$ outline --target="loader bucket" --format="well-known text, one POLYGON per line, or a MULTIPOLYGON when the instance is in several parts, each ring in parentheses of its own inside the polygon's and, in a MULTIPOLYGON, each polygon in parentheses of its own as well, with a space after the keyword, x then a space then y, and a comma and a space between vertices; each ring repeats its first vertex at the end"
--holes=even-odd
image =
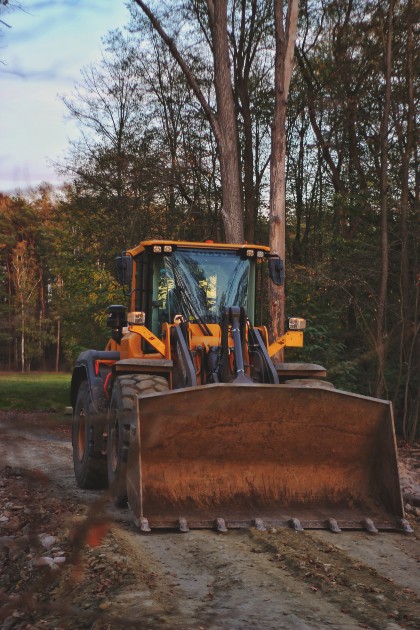
POLYGON ((127 490, 130 507, 142 528, 220 528, 290 526, 295 528, 363 529, 404 529, 404 512, 400 487, 391 403, 316 385, 214 384, 138 398, 137 428, 133 427, 128 459, 127 490))

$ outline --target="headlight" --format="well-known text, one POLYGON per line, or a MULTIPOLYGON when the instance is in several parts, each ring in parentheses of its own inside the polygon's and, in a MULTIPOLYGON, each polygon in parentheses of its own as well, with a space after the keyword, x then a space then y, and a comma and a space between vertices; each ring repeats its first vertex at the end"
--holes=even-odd
POLYGON ((144 325, 145 323, 145 312, 138 311, 140 312, 129 312, 127 316, 127 321, 129 325, 144 325))
POLYGON ((289 330, 305 330, 306 328, 306 320, 302 318, 294 317, 292 317, 288 319, 288 326, 289 330))
POLYGON ((172 245, 153 245, 153 253, 157 254, 158 253, 162 253, 162 252, 166 254, 171 253, 173 252, 174 248, 172 245))

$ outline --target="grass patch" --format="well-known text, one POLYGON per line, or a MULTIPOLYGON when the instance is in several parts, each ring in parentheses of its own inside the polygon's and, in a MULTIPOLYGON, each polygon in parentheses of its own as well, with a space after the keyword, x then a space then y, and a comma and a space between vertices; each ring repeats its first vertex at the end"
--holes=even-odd
POLYGON ((56 411, 60 413, 64 411, 65 407, 70 405, 70 386, 71 374, 65 373, 30 372, 25 374, 5 372, 0 372, 0 410, 49 411, 56 411))

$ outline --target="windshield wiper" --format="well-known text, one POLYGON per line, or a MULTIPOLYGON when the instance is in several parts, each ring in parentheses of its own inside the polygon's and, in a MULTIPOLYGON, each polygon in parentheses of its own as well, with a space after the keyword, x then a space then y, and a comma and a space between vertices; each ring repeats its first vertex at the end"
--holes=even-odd
POLYGON ((193 315, 197 321, 203 334, 207 336, 213 336, 211 331, 203 320, 192 300, 190 292, 187 290, 182 276, 174 265, 173 271, 176 290, 179 291, 180 297, 180 301, 185 306, 188 313, 193 315))

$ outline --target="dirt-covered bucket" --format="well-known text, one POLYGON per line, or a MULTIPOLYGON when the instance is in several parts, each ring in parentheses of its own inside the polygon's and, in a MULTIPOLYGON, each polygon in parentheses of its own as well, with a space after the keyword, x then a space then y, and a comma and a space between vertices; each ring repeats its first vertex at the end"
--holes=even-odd
POLYGON ((256 523, 259 527, 290 525, 296 527, 342 529, 347 528, 400 529, 404 513, 398 473, 397 456, 391 402, 357 395, 309 383, 273 385, 248 385, 218 384, 174 391, 138 399, 137 425, 131 431, 127 485, 129 504, 138 522, 151 527, 195 528, 220 526, 220 518, 227 527, 246 527, 256 523))

